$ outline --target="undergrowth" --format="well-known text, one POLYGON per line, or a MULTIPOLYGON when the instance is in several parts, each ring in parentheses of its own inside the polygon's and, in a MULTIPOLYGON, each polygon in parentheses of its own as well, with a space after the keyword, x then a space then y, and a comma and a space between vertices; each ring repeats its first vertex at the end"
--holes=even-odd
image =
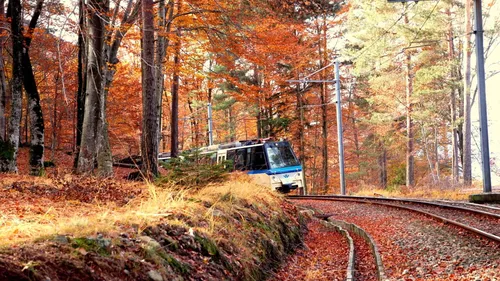
MULTIPOLYGON (((53 202, 41 201, 39 206, 32 206, 33 211, 28 214, 18 215, 14 213, 5 213, 0 216, 0 247, 7 247, 12 245, 34 241, 41 238, 49 238, 61 234, 77 237, 84 237, 98 233, 104 233, 119 232, 121 227, 127 227, 134 226, 139 233, 148 226, 161 221, 167 221, 171 224, 187 227, 186 221, 178 219, 178 216, 189 217, 191 221, 208 221, 208 227, 202 230, 214 234, 215 225, 220 226, 221 220, 211 212, 217 208, 226 211, 234 210, 233 204, 237 201, 243 201, 248 204, 258 204, 262 201, 277 202, 280 195, 273 194, 261 186, 251 182, 246 175, 232 175, 230 180, 222 183, 208 185, 198 190, 182 189, 167 183, 160 187, 151 183, 147 183, 142 187, 143 193, 122 207, 110 202, 96 202, 88 204, 73 201, 53 202)), ((43 179, 44 184, 50 184, 49 179, 43 179)), ((232 227, 231 225, 221 227, 228 229, 232 227)))
POLYGON ((202 187, 208 184, 221 182, 227 179, 229 163, 225 162, 221 163, 213 163, 215 159, 211 159, 209 155, 190 154, 184 153, 180 157, 168 159, 168 162, 161 162, 160 165, 167 170, 166 175, 159 177, 156 183, 159 185, 172 185, 192 188, 195 187, 202 187))
MULTIPOLYGON (((42 214, 34 212, 23 215, 6 214, 0 216, 0 248, 7 250, 34 243, 51 248, 54 242, 71 249, 71 257, 98 256, 109 261, 120 261, 117 250, 126 248, 147 261, 164 269, 170 268, 180 276, 196 276, 199 267, 190 262, 201 257, 203 264, 208 268, 217 267, 220 272, 228 271, 233 277, 243 280, 260 280, 265 278, 277 261, 283 259, 287 252, 296 247, 301 241, 301 230, 295 217, 296 211, 293 206, 283 201, 282 195, 272 192, 267 188, 253 183, 248 176, 240 173, 231 173, 226 181, 208 184, 201 188, 179 188, 172 184, 156 185, 148 182, 142 186, 142 193, 125 205, 100 202, 86 203, 65 201, 61 202, 50 202, 51 206, 42 214), (188 257, 185 254, 193 251, 199 253, 188 257), (132 244, 141 248, 130 248, 132 244)), ((134 266, 130 265, 132 274, 134 266)), ((19 192, 16 188, 11 192, 19 192)))
POLYGON ((481 192, 480 188, 476 187, 470 187, 458 186, 454 187, 435 185, 418 186, 411 188, 401 185, 392 185, 385 189, 373 186, 366 185, 357 187, 357 189, 350 192, 349 195, 370 196, 398 197, 411 198, 441 199, 446 200, 468 200, 469 195, 481 192))

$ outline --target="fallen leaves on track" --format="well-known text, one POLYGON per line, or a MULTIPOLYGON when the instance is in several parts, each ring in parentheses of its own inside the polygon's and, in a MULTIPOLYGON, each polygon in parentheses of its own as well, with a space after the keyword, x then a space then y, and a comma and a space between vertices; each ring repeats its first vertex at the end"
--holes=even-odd
POLYGON ((305 244, 304 248, 298 249, 294 255, 289 256, 289 258, 283 265, 269 280, 275 281, 282 280, 305 280, 309 281, 318 280, 344 280, 346 276, 347 263, 349 250, 348 242, 342 235, 324 226, 317 221, 312 221, 308 226, 309 231, 305 239, 305 244))

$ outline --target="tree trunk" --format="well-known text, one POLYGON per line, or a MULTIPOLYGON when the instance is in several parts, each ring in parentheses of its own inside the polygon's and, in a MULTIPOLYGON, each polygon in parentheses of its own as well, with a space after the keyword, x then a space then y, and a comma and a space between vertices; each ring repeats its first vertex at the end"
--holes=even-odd
POLYGON ((351 120, 352 124, 353 140, 355 149, 355 153, 357 162, 358 170, 360 169, 360 153, 359 140, 358 133, 357 122, 355 114, 354 102, 353 101, 355 97, 354 96, 354 89, 353 87, 349 87, 349 96, 348 105, 349 113, 349 117, 351 120))
MULTIPOLYGON (((3 48, 4 44, 7 39, 7 34, 1 31, 0 36, 0 142, 6 140, 6 107, 7 87, 5 74, 3 54, 3 48)), ((7 23, 5 20, 5 0, 0 0, 0 29, 8 29, 7 23)))
POLYGON ((30 175, 40 175, 43 173, 44 141, 44 123, 41 105, 40 104, 40 97, 38 91, 29 53, 29 50, 34 30, 36 27, 38 19, 40 15, 44 0, 38 0, 34 13, 29 25, 28 33, 25 37, 24 42, 24 47, 22 55, 24 86, 28 99, 29 110, 26 115, 27 119, 29 115, 30 123, 30 157, 29 161, 30 165, 30 175))
POLYGON ((98 127, 99 120, 102 115, 100 111, 102 107, 102 98, 103 94, 100 90, 102 89, 104 64, 103 56, 105 36, 105 15, 108 11, 107 0, 89 0, 89 23, 87 43, 88 44, 87 63, 87 80, 84 118, 82 126, 82 137, 78 162, 77 172, 84 174, 93 173, 98 154, 98 137, 102 139, 99 129, 105 129, 105 126, 98 127))
POLYGON ((181 33, 179 28, 176 33, 177 37, 175 45, 174 64, 172 87, 171 115, 171 157, 177 157, 179 154, 179 122, 178 118, 179 96, 179 77, 180 65, 181 33))
MULTIPOLYGON (((452 137, 451 135, 452 163, 451 167, 452 173, 452 184, 455 185, 458 181, 459 176, 458 163, 458 150, 457 111, 456 90, 453 85, 450 91, 450 99, 451 131, 452 137)), ((451 12, 449 7, 446 11, 448 18, 449 23, 448 28, 448 40, 449 58, 452 68, 450 71, 450 77, 452 81, 457 81, 458 72, 454 66, 455 54, 453 36, 453 30, 451 12)))
POLYGON ((60 72, 58 71, 55 78, 54 97, 53 107, 53 111, 51 123, 52 130, 51 151, 51 161, 55 161, 55 151, 57 147, 57 127, 58 122, 57 117, 57 106, 58 94, 59 84, 58 86, 60 72))
POLYGON ((166 45, 164 33, 166 31, 162 30, 166 27, 166 11, 165 0, 159 0, 158 17, 158 26, 159 30, 157 33, 155 65, 155 89, 156 95, 158 99, 158 120, 159 128, 158 139, 158 143, 160 143, 162 137, 161 130, 162 100, 164 88, 164 61, 166 53, 166 45))
MULTIPOLYGON (((24 108, 24 115, 23 115, 21 116, 21 120, 23 120, 23 116, 24 116, 24 124, 22 130, 23 130, 24 138, 24 142, 21 136, 20 139, 20 146, 28 146, 29 140, 28 142, 29 118, 29 103, 28 98, 26 98, 24 108)), ((24 70, 24 61, 23 63, 23 72, 24 70)))
POLYGON ((440 180, 440 174, 439 155, 439 148, 438 133, 438 129, 436 125, 434 127, 434 146, 435 162, 436 178, 437 182, 441 181, 440 180))
POLYGON ((407 50, 406 59, 406 70, 407 68, 406 79, 407 83, 406 88, 406 104, 407 108, 406 113, 406 130, 407 134, 406 157, 406 187, 414 187, 414 170, 413 141, 413 128, 412 111, 413 107, 412 103, 411 98, 413 91, 413 82, 411 62, 411 55, 407 50))
POLYGON ((380 141, 379 144, 380 153, 378 158, 379 174, 379 183, 380 187, 384 189, 387 188, 387 151, 382 141, 380 141))
POLYGON ((422 145, 423 151, 427 160, 430 172, 432 177, 433 183, 436 183, 436 178, 434 174, 434 170, 435 170, 433 165, 428 147, 428 144, 427 131, 426 131, 424 126, 421 126, 422 139, 423 143, 422 145))
MULTIPOLYGON (((98 112, 97 129, 98 134, 97 145, 97 156, 98 172, 100 176, 106 177, 111 176, 113 172, 112 167, 112 155, 109 140, 108 124, 106 115, 107 101, 108 94, 116 72, 116 66, 119 62, 117 56, 118 50, 125 35, 138 17, 140 5, 140 1, 138 1, 133 8, 132 0, 129 0, 120 26, 112 37, 112 32, 108 32, 106 36, 107 40, 104 42, 102 80, 100 85, 98 102, 99 108, 98 112)), ((105 23, 110 21, 107 13, 102 15, 103 19, 105 23)), ((113 23, 118 12, 119 6, 117 6, 112 20, 113 23)), ((105 4, 106 10, 109 10, 109 0, 105 4)))
MULTIPOLYGON (((406 110, 406 130, 407 134, 406 153, 406 187, 414 187, 414 165, 413 146, 414 146, 412 111, 413 107, 411 97, 413 93, 413 78, 411 62, 411 55, 410 51, 406 50, 406 110)), ((404 19, 406 24, 410 23, 407 16, 405 13, 404 19)))
POLYGON ((190 117, 191 133, 191 137, 192 147, 197 147, 200 145, 199 140, 199 125, 197 120, 197 116, 193 107, 191 99, 188 98, 188 108, 190 112, 190 117))
MULTIPOLYGON (((322 127, 322 183, 325 194, 328 190, 328 183, 329 179, 328 174, 329 174, 328 167, 328 118, 327 103, 328 99, 327 94, 327 86, 324 81, 321 85, 321 91, 320 100, 322 117, 321 121, 322 127)), ((327 19, 323 18, 323 23, 321 29, 321 38, 319 46, 320 64, 320 68, 323 68, 327 63, 328 56, 327 51, 327 47, 326 20, 327 19)), ((321 79, 324 80, 326 79, 326 72, 324 69, 321 73, 321 79)))
POLYGON ((154 27, 153 0, 142 0, 142 18, 143 22, 142 35, 143 46, 142 59, 142 79, 143 83, 142 88, 143 119, 142 124, 141 147, 142 157, 142 169, 144 176, 148 179, 152 179, 158 175, 158 114, 159 109, 158 106, 159 99, 155 89, 155 69, 154 58, 155 52, 154 39, 154 27))
POLYGON ((472 46, 470 38, 470 35, 472 31, 471 19, 472 11, 472 0, 466 0, 465 19, 465 31, 464 56, 465 61, 464 66, 464 99, 463 108, 464 112, 463 121, 463 173, 464 185, 469 186, 472 184, 472 167, 471 144, 471 99, 470 95, 471 87, 471 64, 472 46))
POLYGON ((86 29, 86 18, 85 5, 84 0, 79 0, 79 21, 78 44, 78 70, 77 74, 78 78, 78 87, 76 99, 76 107, 77 115, 76 132, 75 155, 73 167, 76 171, 78 164, 82 135, 82 129, 84 117, 85 105, 86 81, 86 72, 85 72, 87 63, 86 58, 86 45, 84 41, 84 32, 86 29))
POLYGON ((30 157, 29 161, 30 165, 30 175, 40 175, 43 173, 44 141, 44 123, 41 105, 40 104, 40 99, 28 51, 23 54, 24 82, 24 86, 28 97, 30 125, 30 157))
POLYGON ((12 97, 11 112, 8 138, 4 141, 0 142, 1 149, 0 158, 0 172, 12 172, 17 173, 17 157, 19 145, 20 129, 22 102, 23 73, 22 60, 23 40, 22 29, 21 6, 20 0, 9 0, 9 6, 11 17, 12 56, 12 86, 11 84, 12 97))

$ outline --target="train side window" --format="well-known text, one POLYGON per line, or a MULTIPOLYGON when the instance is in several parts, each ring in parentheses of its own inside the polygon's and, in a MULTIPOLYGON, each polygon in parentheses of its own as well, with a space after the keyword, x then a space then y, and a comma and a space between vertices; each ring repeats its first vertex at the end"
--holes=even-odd
POLYGON ((235 162, 236 154, 235 150, 230 150, 226 152, 228 153, 227 154, 226 158, 228 162, 229 168, 230 171, 234 171, 235 167, 235 162))
POLYGON ((248 170, 252 170, 252 166, 251 162, 252 158, 252 148, 247 148, 245 154, 245 169, 248 170))
POLYGON ((252 147, 252 170, 263 170, 267 169, 267 166, 264 153, 263 146, 252 147))
POLYGON ((237 149, 236 152, 234 163, 235 170, 239 170, 241 171, 246 170, 245 162, 246 154, 246 149, 237 149))

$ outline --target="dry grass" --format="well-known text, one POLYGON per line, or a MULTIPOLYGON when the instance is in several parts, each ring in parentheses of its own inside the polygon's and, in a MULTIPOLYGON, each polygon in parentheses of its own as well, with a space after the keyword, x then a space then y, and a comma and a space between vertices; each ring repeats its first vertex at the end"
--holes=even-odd
POLYGON ((175 191, 171 188, 159 188, 150 183, 143 185, 144 192, 142 196, 134 199, 124 206, 117 206, 111 203, 101 204, 87 204, 76 202, 58 202, 57 206, 45 206, 45 212, 25 215, 0 215, 0 247, 6 247, 29 242, 39 239, 49 238, 59 234, 79 237, 93 235, 97 233, 106 233, 111 236, 117 235, 125 229, 136 228, 138 233, 148 226, 160 222, 166 222, 177 225, 185 224, 176 218, 176 214, 183 214, 195 221, 208 221, 210 226, 202 231, 214 233, 220 229, 230 229, 231 225, 224 225, 224 220, 217 219, 214 215, 213 209, 229 210, 233 208, 232 200, 245 200, 250 203, 257 201, 276 202, 278 197, 268 192, 266 188, 254 184, 245 176, 235 176, 228 182, 218 185, 212 185, 193 193, 187 190, 175 191), (203 206, 200 202, 209 202, 210 207, 203 206))
POLYGON ((467 200, 469 195, 482 192, 481 188, 476 185, 471 187, 458 186, 454 187, 440 186, 433 185, 431 186, 419 186, 412 188, 408 188, 404 186, 387 189, 382 189, 372 186, 362 186, 350 195, 369 196, 397 197, 408 198, 420 198, 431 199, 452 200, 456 200, 460 201, 467 200))

